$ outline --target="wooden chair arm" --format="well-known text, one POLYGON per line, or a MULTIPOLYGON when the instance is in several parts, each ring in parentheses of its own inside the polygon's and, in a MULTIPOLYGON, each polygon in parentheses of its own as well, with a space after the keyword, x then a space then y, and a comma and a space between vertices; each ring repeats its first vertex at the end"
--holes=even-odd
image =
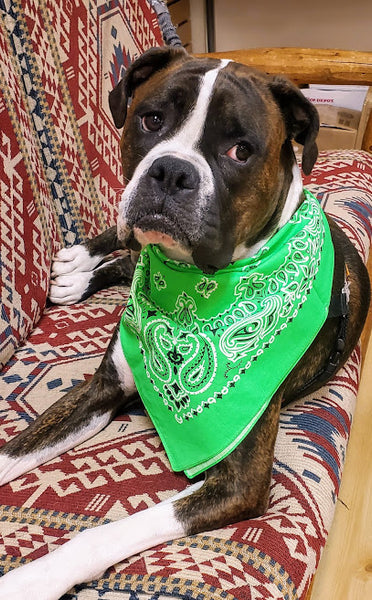
MULTIPOLYGON (((301 85, 312 83, 316 83, 344 85, 361 85, 372 86, 372 52, 338 50, 332 49, 286 48, 253 48, 255 49, 237 50, 199 55, 214 58, 229 58, 233 60, 259 69, 269 74, 283 74, 296 84, 301 85)), ((362 143, 362 149, 372 152, 372 111, 369 116, 362 143)))
POLYGON ((202 55, 217 58, 229 58, 236 61, 259 69, 271 74, 284 74, 297 85, 313 83, 372 85, 372 52, 300 48, 254 48, 256 49, 237 50, 213 53, 202 55))

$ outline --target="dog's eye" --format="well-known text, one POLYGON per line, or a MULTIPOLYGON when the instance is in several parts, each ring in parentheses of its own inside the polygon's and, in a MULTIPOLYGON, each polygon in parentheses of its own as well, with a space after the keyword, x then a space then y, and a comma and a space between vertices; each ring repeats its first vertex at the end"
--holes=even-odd
POLYGON ((248 160, 252 153, 251 148, 247 144, 243 143, 238 143, 227 151, 226 155, 235 161, 240 163, 244 163, 248 160))
POLYGON ((146 115, 144 115, 141 119, 141 121, 142 129, 147 132, 155 132, 159 131, 163 124, 163 120, 162 116, 158 113, 150 113, 146 115))

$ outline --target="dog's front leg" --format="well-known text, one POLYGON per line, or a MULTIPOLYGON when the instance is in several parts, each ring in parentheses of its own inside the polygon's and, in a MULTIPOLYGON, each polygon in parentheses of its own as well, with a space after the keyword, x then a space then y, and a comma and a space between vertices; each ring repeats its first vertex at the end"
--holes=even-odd
POLYGON ((55 276, 75 272, 91 271, 108 255, 115 251, 123 248, 117 237, 117 227, 113 226, 108 229, 94 238, 88 239, 83 243, 66 248, 62 248, 57 254, 53 263, 52 274, 55 276))
MULTIPOLYGON (((68 305, 83 301, 91 296, 99 290, 115 285, 130 285, 132 278, 134 269, 134 265, 130 253, 116 257, 103 263, 89 271, 78 271, 57 276, 52 279, 50 287, 49 296, 50 301, 55 304, 68 305)), ((74 252, 78 246, 74 246, 66 250, 74 252)))
POLYGON ((208 471, 206 480, 192 485, 179 495, 122 520, 85 531, 53 552, 25 566, 10 572, 0 580, 0 593, 9 600, 23 600, 26 588, 28 600, 58 600, 60 596, 78 583, 91 580, 103 573, 109 566, 156 545, 188 535, 221 527, 240 520, 254 517, 266 511, 269 495, 274 447, 277 431, 281 398, 278 394, 250 434, 230 456, 208 471))
POLYGON ((118 407, 131 397, 135 391, 135 387, 131 372, 124 359, 117 329, 98 370, 90 380, 76 386, 42 414, 25 430, 0 449, 0 486, 72 448, 94 435, 108 424, 118 407))
POLYGON ((198 490, 203 482, 198 482, 174 497, 124 519, 84 531, 56 550, 26 565, 10 571, 0 579, 0 597, 9 600, 46 600, 57 600, 76 584, 98 578, 112 565, 153 546, 185 535, 184 527, 175 516, 174 505, 175 501, 198 490))
POLYGON ((243 520, 257 517, 265 513, 268 506, 274 454, 274 448, 277 435, 282 397, 281 390, 272 399, 270 405, 249 434, 230 455, 209 470, 204 485, 192 495, 176 502, 174 506, 176 519, 182 523, 187 534, 191 535, 199 532, 223 527, 229 524, 243 520))

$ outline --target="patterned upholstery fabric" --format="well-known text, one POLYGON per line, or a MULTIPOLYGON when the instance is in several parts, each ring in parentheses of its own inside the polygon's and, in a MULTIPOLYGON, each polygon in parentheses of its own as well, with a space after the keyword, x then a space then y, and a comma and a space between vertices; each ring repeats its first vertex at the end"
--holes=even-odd
MULTIPOLYGON (((1 126, 0 165, 1 288, 0 351, 4 363, 0 383, 0 444, 5 443, 76 383, 92 375, 100 361, 125 304, 128 289, 114 288, 99 293, 84 303, 69 307, 45 306, 51 257, 58 247, 95 234, 114 221, 116 196, 120 189, 118 136, 107 114, 106 93, 135 54, 160 41, 145 0, 83 2, 17 1, 0 5, 1 126)), ((63 600, 164 600, 169 597, 187 600, 231 600, 304 599, 330 527, 337 498, 358 385, 360 352, 358 348, 329 386, 283 409, 276 448, 269 511, 262 517, 156 547, 115 565, 98 581, 82 584, 65 596, 63 600)), ((105 430, 86 443, 0 489, 0 568, 4 572, 53 550, 83 529, 119 519, 167 498, 189 485, 184 475, 172 472, 158 437, 146 415, 138 407, 128 415, 120 414, 105 430)), ((360 151, 322 153, 314 170, 305 183, 338 220, 366 260, 370 245, 372 206, 372 157, 360 151)))
POLYGON ((0 2, 0 101, 1 137, 0 153, 1 199, 0 209, 1 263, 0 366, 10 358, 18 344, 24 340, 38 321, 45 306, 48 291, 51 258, 59 247, 79 242, 87 236, 93 236, 114 223, 117 196, 122 187, 121 168, 119 158, 119 133, 114 127, 108 105, 108 93, 121 77, 128 64, 146 49, 161 42, 160 32, 154 24, 147 0, 96 2, 91 5, 83 0, 71 2, 40 0, 19 0, 14 2, 0 2))

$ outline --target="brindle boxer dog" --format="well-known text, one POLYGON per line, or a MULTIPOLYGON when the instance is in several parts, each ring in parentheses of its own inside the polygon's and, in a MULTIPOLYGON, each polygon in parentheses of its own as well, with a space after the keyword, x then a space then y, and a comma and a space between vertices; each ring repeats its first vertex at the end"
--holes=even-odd
MULTIPOLYGON (((136 251, 147 244, 159 244, 168 257, 193 263, 206 273, 212 273, 239 259, 254 255, 290 218, 305 198, 291 143, 292 138, 303 145, 303 171, 309 174, 317 157, 318 116, 315 109, 292 84, 280 77, 270 77, 235 62, 192 58, 181 49, 162 48, 148 51, 133 64, 109 97, 115 126, 124 127, 121 141, 123 172, 127 185, 120 204, 118 226, 85 244, 60 251, 55 262, 51 299, 62 304, 78 301, 108 283, 130 279, 133 269, 127 256, 101 265, 104 256, 119 248, 128 247, 136 251)), ((112 564, 160 543, 261 515, 267 510, 275 441, 281 404, 316 390, 345 362, 359 339, 369 303, 369 279, 357 252, 334 221, 329 220, 336 257, 330 315, 307 351, 279 388, 261 418, 236 449, 205 473, 205 477, 177 496, 123 520, 83 532, 52 553, 5 575, 0 582, 0 596, 9 600, 55 600, 77 583, 94 579, 112 564)), ((131 402, 136 392, 133 376, 123 353, 117 330, 95 375, 66 394, 27 429, 0 450, 0 480, 3 484, 47 461, 94 435, 131 402)))

